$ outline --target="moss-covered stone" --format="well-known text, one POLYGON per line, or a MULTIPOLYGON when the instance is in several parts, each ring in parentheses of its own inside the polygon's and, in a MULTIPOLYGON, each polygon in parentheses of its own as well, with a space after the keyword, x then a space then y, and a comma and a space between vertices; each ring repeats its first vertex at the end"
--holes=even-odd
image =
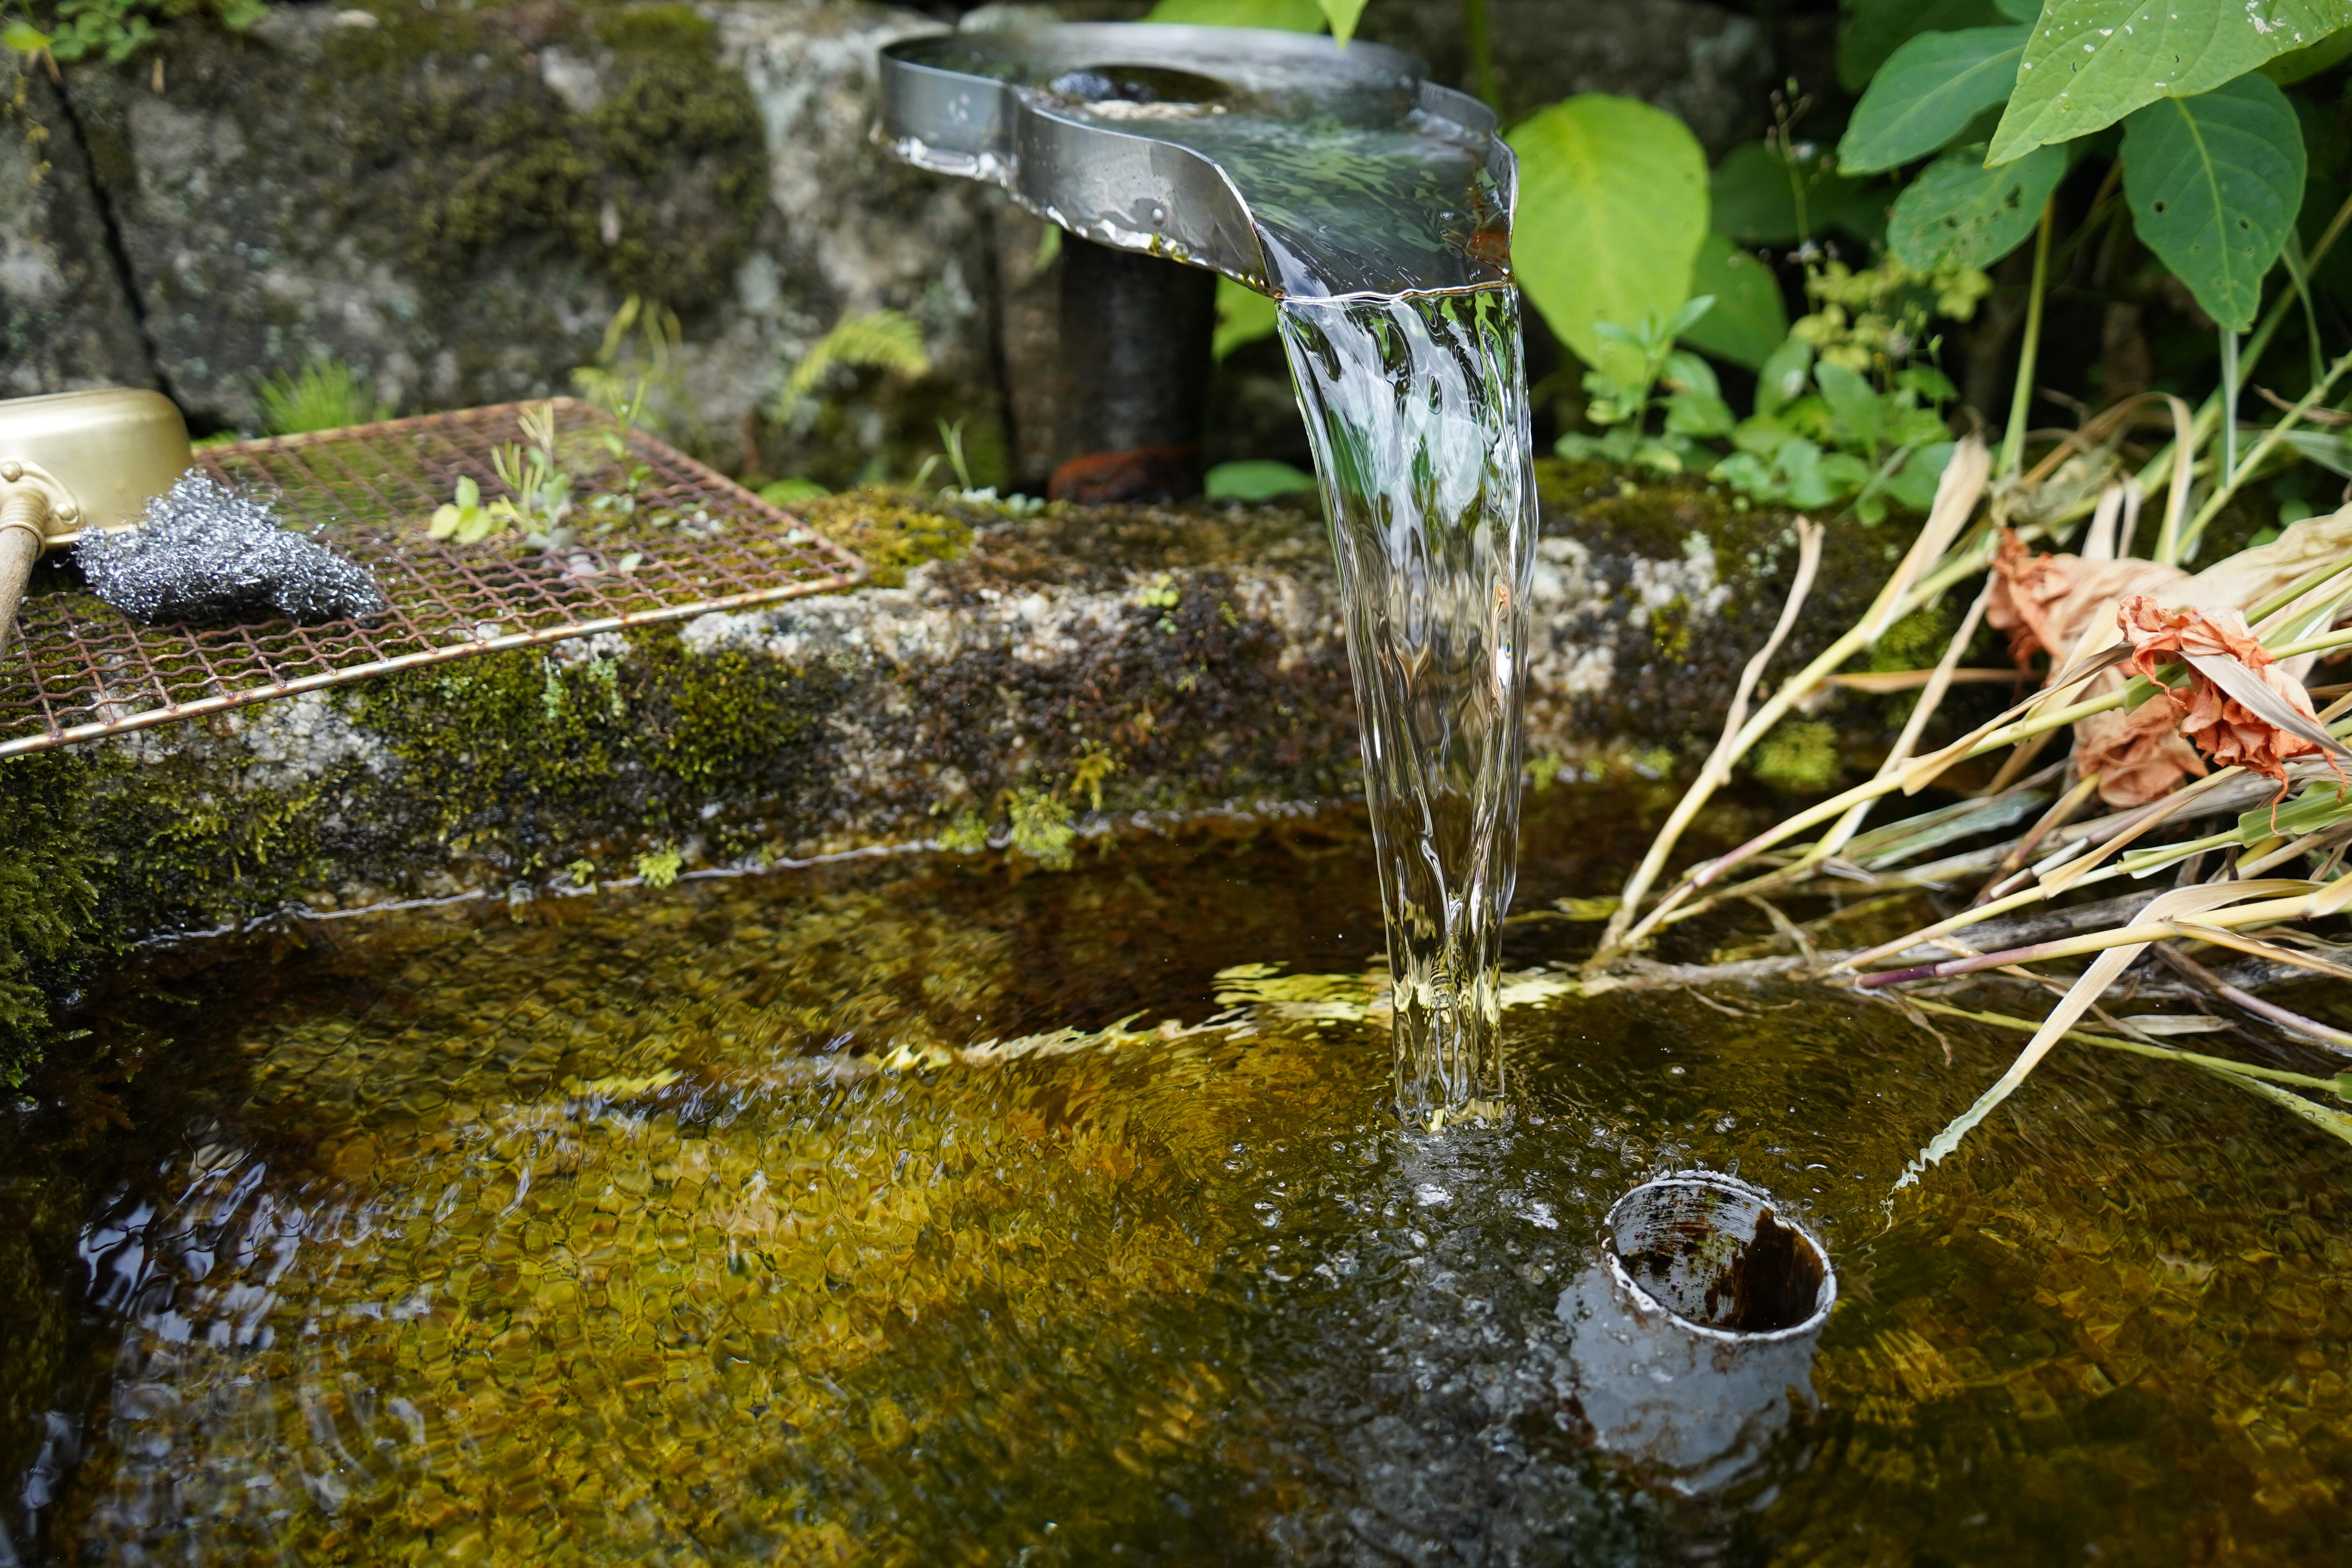
POLYGON ((879 487, 861 487, 853 492, 834 496, 796 508, 812 525, 857 553, 868 565, 873 586, 900 588, 909 569, 932 561, 952 559, 968 550, 975 529, 966 508, 951 505, 942 511, 935 501, 919 504, 905 492, 879 487))
POLYGON ((324 98, 331 85, 346 95, 345 149, 358 177, 324 228, 405 247, 425 278, 456 290, 514 250, 544 265, 551 248, 620 288, 692 313, 723 296, 756 231, 768 175, 757 107, 741 78, 718 68, 716 28, 685 5, 659 5, 596 16, 561 5, 478 13, 384 4, 374 27, 341 27, 328 34, 320 59, 297 89, 324 98), (547 70, 541 53, 555 48, 580 56, 579 79, 547 70), (564 98, 550 81, 595 81, 564 98))
MULTIPOLYGON (((525 900, 554 887, 672 877, 878 845, 926 842, 957 854, 998 848, 1048 869, 1072 864, 1080 841, 1139 812, 1189 813, 1230 802, 1345 795, 1358 781, 1352 695, 1328 551, 1318 519, 1283 507, 1049 508, 1028 517, 956 499, 867 489, 818 502, 812 518, 875 563, 877 584, 859 592, 452 662, 0 765, 0 787, 43 805, 10 821, 32 880, 0 884, 0 961, 17 983, 9 1049, 23 1061, 46 1027, 41 1003, 139 936, 249 921, 289 906, 323 909, 467 891, 525 900), (88 886, 79 901, 39 903, 36 889, 88 886)), ((1622 762, 1659 775, 1712 738, 1738 669, 1775 619, 1794 554, 1785 518, 1737 511, 1698 485, 1637 487, 1549 467, 1529 648, 1529 752, 1538 777, 1622 762)), ((1843 626, 1874 588, 1892 529, 1834 537, 1829 568, 1786 668, 1843 626)), ((1853 752, 1853 711, 1826 754, 1853 752)))

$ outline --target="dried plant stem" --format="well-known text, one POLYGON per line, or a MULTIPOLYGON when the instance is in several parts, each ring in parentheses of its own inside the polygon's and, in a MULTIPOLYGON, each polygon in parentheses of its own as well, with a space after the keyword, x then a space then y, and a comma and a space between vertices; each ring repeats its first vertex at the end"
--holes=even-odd
POLYGON ((1747 719, 1747 707, 1764 669, 1794 626, 1818 571, 1825 530, 1801 517, 1797 521, 1801 552, 1796 574, 1780 617, 1766 644, 1745 666, 1731 702, 1721 738, 1624 888, 1599 946, 1606 953, 1623 940, 1628 926, 1681 835, 1717 789, 1724 784, 1739 757, 1793 703, 1797 680, 1789 681, 1751 721, 1747 719))
POLYGON ((2352 970, 2281 945, 2218 928, 2179 921, 2196 940, 2284 965, 2305 968, 2333 978, 2352 981, 2352 970))
MULTIPOLYGON (((2130 926, 1911 968, 1861 975, 1854 984, 1866 988, 1953 976, 2011 964, 2024 964, 2093 954, 2196 934, 2168 917, 2144 914, 2130 926)), ((2200 911, 2191 925, 2234 928, 2326 918, 2352 903, 2352 876, 2324 885, 2294 879, 2266 879, 2189 889, 2256 900, 2237 907, 2200 911), (2263 900, 2256 895, 2294 889, 2293 896, 2263 900)))
POLYGON ((2341 1055, 2352 1056, 2352 1035, 2255 996, 2228 984, 2192 959, 2160 942, 2155 950, 2159 959, 2201 988, 2254 1016, 2319 1044, 2341 1055))
MULTIPOLYGON (((1688 880, 1636 922, 1642 900, 1662 871, 1681 835, 1738 761, 1800 701, 1820 688, 1850 657, 1874 644, 1896 620, 1984 567, 1994 545, 1989 533, 1956 552, 1952 545, 1973 514, 1990 472, 1990 455, 1980 437, 1971 435, 1960 440, 1941 479, 1927 519, 1906 554, 1860 621, 1775 692, 1752 719, 1740 722, 1745 700, 1737 701, 1727 721, 1724 738, 1657 836, 1626 887, 1587 971, 1593 973, 1646 939, 1672 906, 1694 886, 1688 880)), ((1751 669, 1778 647, 1783 632, 1779 628, 1751 669)), ((1783 626, 1792 619, 1793 609, 1784 609, 1783 626)), ((1840 811, 1864 797, 1842 802, 1840 811)), ((1742 688, 1753 689, 1745 674, 1742 688)))
POLYGON ((2074 816, 2095 793, 2102 776, 2094 773, 2079 781, 2058 799, 2037 823, 1998 861, 1994 875, 1972 902, 1979 905, 1990 900, 2001 880, 2024 868, 2047 837, 2074 816))
MULTIPOLYGON (((2341 1080, 2264 1067, 2120 1037, 2099 1036, 2071 1027, 2061 1037, 2066 1040, 2140 1056, 2179 1061, 2212 1070, 2295 1087, 2343 1094, 2341 1080)), ((1907 998, 1910 1005, 1930 1013, 2015 1031, 2032 1033, 2042 1026, 2033 1021, 1996 1013, 1970 1011, 1924 998, 1907 998)))

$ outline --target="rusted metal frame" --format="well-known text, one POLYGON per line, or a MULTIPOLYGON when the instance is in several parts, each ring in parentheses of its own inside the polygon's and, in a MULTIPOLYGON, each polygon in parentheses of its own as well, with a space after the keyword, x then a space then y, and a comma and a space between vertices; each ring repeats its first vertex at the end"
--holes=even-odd
MULTIPOLYGON (((819 533, 788 544, 784 531, 805 530, 799 519, 638 431, 626 433, 632 451, 660 479, 660 505, 708 510, 738 526, 715 536, 682 535, 677 550, 646 551, 651 572, 552 577, 501 553, 478 560, 412 530, 461 472, 497 483, 476 449, 509 427, 523 405, 256 441, 200 455, 199 463, 223 481, 262 484, 288 497, 331 499, 339 521, 359 536, 336 542, 413 591, 391 594, 391 623, 176 629, 160 637, 62 609, 55 637, 24 653, 32 701, 18 711, 40 731, 0 743, 0 757, 144 728, 421 665, 782 600, 852 585, 865 575, 862 561, 819 533), (705 598, 710 585, 782 575, 785 583, 705 598), (520 626, 518 631, 485 639, 474 628, 494 618, 520 626), (149 691, 161 700, 132 714, 104 718, 149 691), (664 578, 689 603, 665 604, 664 578), (387 494, 386 483, 416 500, 387 494)), ((558 415, 611 423, 576 400, 562 399, 558 415)), ((623 538, 625 548, 674 542, 623 538)))
POLYGON ((166 708, 144 710, 118 721, 79 725, 54 736, 34 736, 0 743, 1 758, 221 711, 422 666, 714 613, 740 610, 852 586, 847 579, 829 579, 785 584, 712 600, 574 623, 469 643, 443 645, 357 667, 320 672, 286 682, 282 688, 251 689, 166 708))

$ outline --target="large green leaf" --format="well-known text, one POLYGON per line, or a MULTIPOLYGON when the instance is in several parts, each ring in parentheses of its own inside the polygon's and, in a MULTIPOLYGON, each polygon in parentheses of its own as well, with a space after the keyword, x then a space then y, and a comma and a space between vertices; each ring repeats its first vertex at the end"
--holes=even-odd
POLYGON ((1748 246, 1784 246, 1839 229, 1867 244, 1882 236, 1891 189, 1884 181, 1855 179, 1838 173, 1828 158, 1819 158, 1793 172, 1776 149, 1761 142, 1742 144, 1727 153, 1710 179, 1714 228, 1737 244, 1748 246), (1805 205, 1801 225, 1797 205, 1797 191, 1801 187, 1805 205))
POLYGON ((1860 93, 1889 57, 1907 39, 1926 31, 1969 28, 1998 23, 2004 18, 1994 0, 1845 0, 1838 35, 1836 71, 1841 84, 1849 91, 1860 93))
POLYGON ((1715 306, 1683 332, 1682 341, 1703 352, 1757 371, 1787 337, 1788 321, 1780 286, 1769 267, 1752 253, 1736 247, 1720 234, 1709 234, 1701 246, 1693 271, 1692 292, 1714 296, 1715 306))
POLYGON ((1698 142, 1677 118, 1635 100, 1585 93, 1539 111, 1514 127, 1507 136, 1519 161, 1519 198, 1512 253, 1519 284, 1557 334, 1587 363, 1629 383, 1644 380, 1639 354, 1596 331, 1602 321, 1635 328, 1652 316, 1663 322, 1688 298, 1694 261, 1707 230, 1707 170, 1698 142))
POLYGON ((2352 29, 2334 34, 2315 44, 2274 57, 2261 68, 2263 74, 2283 86, 2292 85, 2333 67, 2352 56, 2352 29))
POLYGON ((1320 0, 1321 9, 1328 19, 1335 37, 1343 47, 1352 36, 1368 0, 1320 0))
POLYGON ((2038 146, 2089 135, 2161 99, 2192 96, 2221 86, 2283 54, 2310 47, 2352 24, 2352 0, 2048 0, 2021 60, 2015 91, 1992 141, 1989 162, 2004 164, 2038 146))
POLYGON ((1982 166, 1980 146, 1957 150, 1928 167, 1896 200, 1889 216, 1888 244, 1895 258, 1916 271, 1931 272, 1945 267, 1985 268, 2006 255, 2032 233, 2046 199, 2067 168, 2063 148, 2044 147, 2012 163, 1993 169, 1982 166))
POLYGON ((2008 99, 2032 28, 2013 26, 1923 34, 1902 45, 1879 70, 1856 107, 1839 148, 1839 172, 1852 176, 1881 172, 1938 151, 1961 133, 1980 112, 2008 99))
POLYGON ((1322 31, 1327 20, 1318 0, 1160 0, 1145 19, 1152 22, 1203 26, 1243 26, 1311 33, 1322 31))
POLYGON ((2125 191, 2140 240, 2186 285, 2214 321, 2235 332, 2249 330, 2261 301, 2263 278, 2276 260, 2302 198, 2306 160, 2298 118, 2278 86, 2256 72, 2198 97, 2165 99, 2137 110, 2124 121, 2125 191))

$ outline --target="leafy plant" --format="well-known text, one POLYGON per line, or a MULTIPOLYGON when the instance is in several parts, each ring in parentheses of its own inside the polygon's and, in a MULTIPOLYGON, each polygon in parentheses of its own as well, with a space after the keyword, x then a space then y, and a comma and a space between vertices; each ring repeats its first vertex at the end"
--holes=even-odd
POLYGON ((1705 156, 1692 132, 1670 114, 1633 100, 1587 93, 1536 113, 1511 129, 1507 137, 1521 161, 1520 194, 1514 257, 1519 285, 1559 336, 1585 362, 1623 388, 1644 383, 1643 352, 1600 327, 1672 319, 1689 298, 1692 272, 1707 233, 1708 192, 1705 156))
POLYGON ((528 542, 547 545, 562 542, 557 533, 572 509, 572 479, 557 464, 555 406, 551 403, 526 408, 518 419, 525 441, 502 443, 493 453, 494 470, 509 495, 484 501, 478 482, 462 475, 456 484, 454 500, 436 509, 427 527, 431 537, 472 544, 509 532, 521 532, 528 542))
POLYGON ((245 32, 267 14, 266 0, 54 0, 47 4, 33 4, 21 16, 0 12, 0 46, 29 58, 46 56, 64 64, 84 59, 99 59, 121 65, 154 39, 156 21, 208 16, 231 31, 245 32))
POLYGON ((777 407, 778 418, 789 418, 836 366, 875 368, 910 377, 928 374, 932 366, 919 325, 901 311, 887 309, 845 319, 809 346, 786 377, 777 407))
POLYGON ((297 374, 266 377, 257 388, 270 432, 283 436, 341 428, 391 418, 394 407, 363 392, 352 367, 331 357, 314 360, 297 374))
POLYGON ((622 422, 665 435, 684 436, 690 444, 700 438, 699 420, 684 374, 682 325, 676 312, 656 301, 631 293, 609 319, 593 363, 573 369, 571 383, 583 397, 613 412, 622 422))

